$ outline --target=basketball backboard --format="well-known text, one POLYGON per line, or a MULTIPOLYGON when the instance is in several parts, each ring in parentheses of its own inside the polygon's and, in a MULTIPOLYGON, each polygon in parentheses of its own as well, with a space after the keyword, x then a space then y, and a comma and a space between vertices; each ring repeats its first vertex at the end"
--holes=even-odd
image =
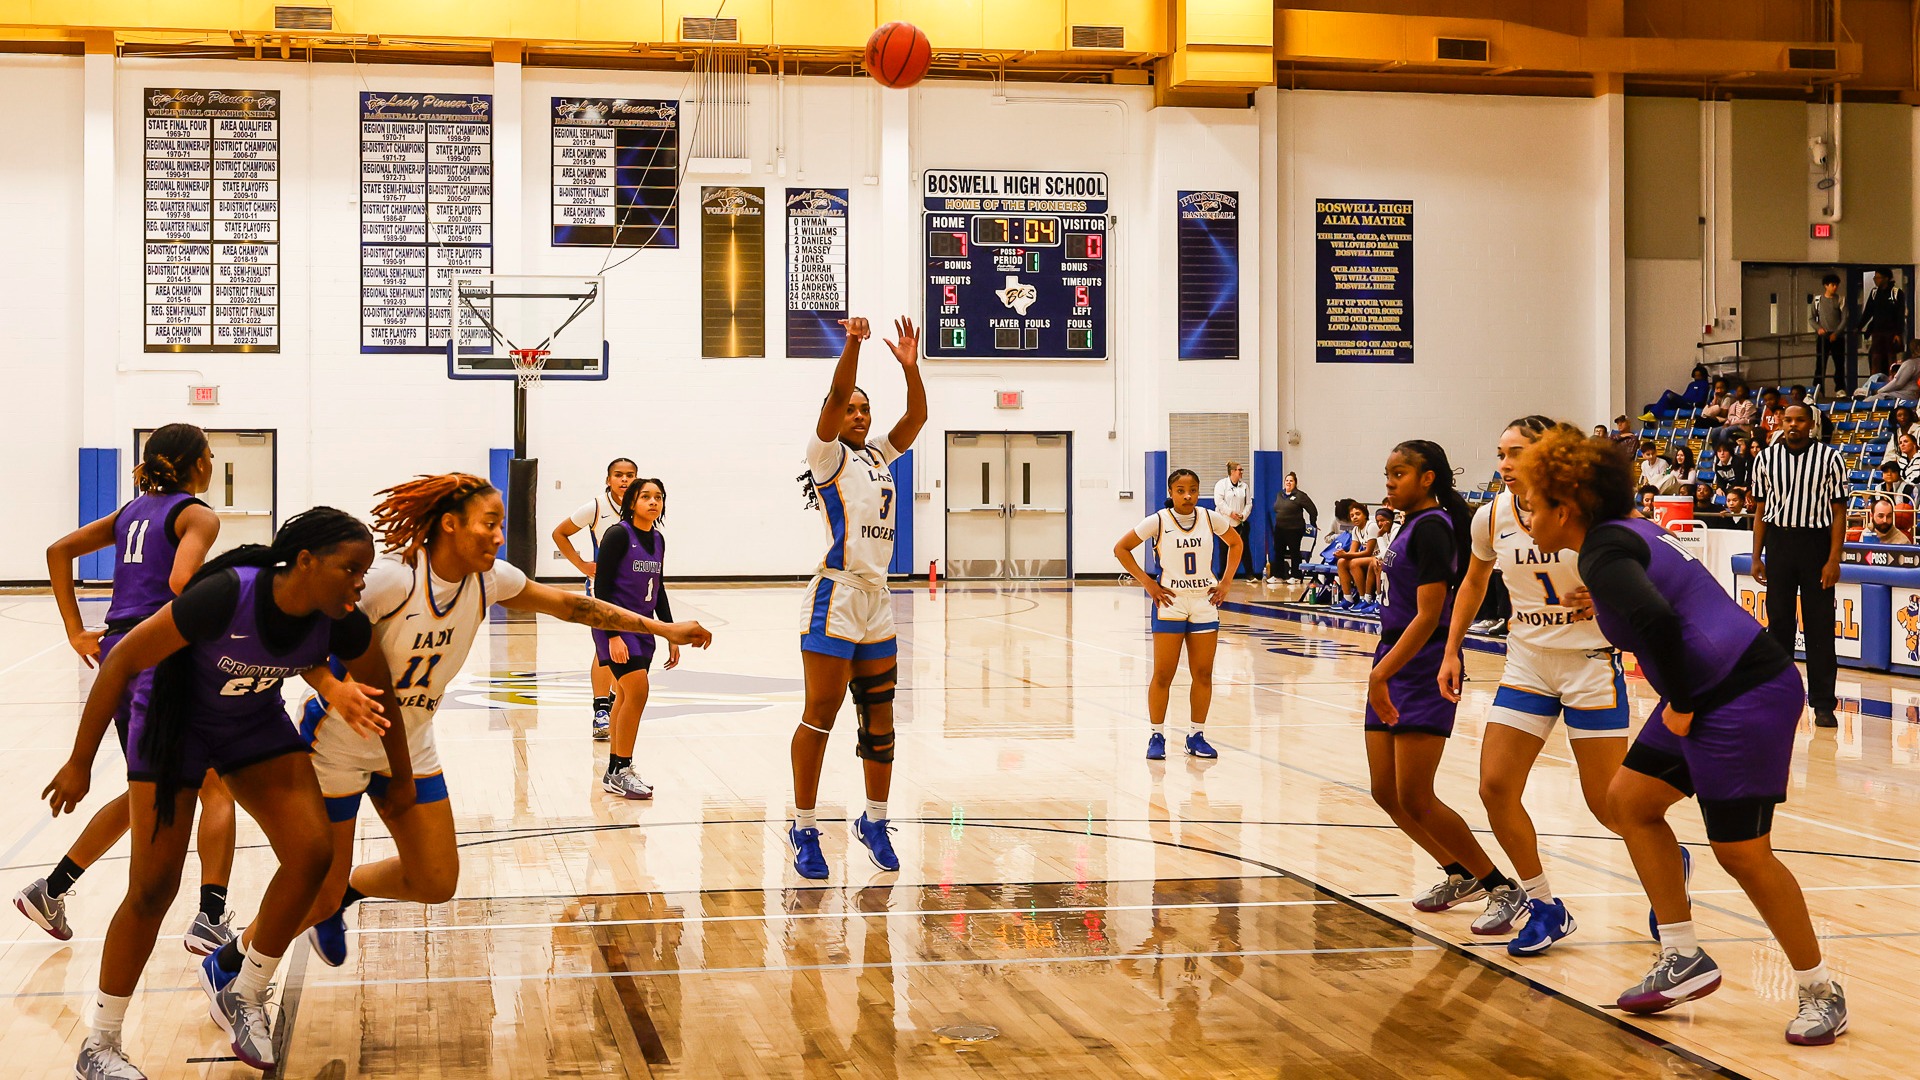
POLYGON ((454 277, 450 291, 452 337, 448 346, 450 379, 515 379, 512 349, 543 349, 547 351, 544 379, 605 380, 609 356, 605 333, 605 280, 598 276, 485 274, 454 277))

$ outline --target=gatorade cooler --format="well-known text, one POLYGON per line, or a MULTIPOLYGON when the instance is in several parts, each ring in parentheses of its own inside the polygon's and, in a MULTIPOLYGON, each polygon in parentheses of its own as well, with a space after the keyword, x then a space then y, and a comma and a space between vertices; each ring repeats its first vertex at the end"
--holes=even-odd
POLYGON ((1659 496, 1655 497, 1654 521, 1662 527, 1671 530, 1674 522, 1695 519, 1694 501, 1691 496, 1676 495, 1672 496, 1659 496))

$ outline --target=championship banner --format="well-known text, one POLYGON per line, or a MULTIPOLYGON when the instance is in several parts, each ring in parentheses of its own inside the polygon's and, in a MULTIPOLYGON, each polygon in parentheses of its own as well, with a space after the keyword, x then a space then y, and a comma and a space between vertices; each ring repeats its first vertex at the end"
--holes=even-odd
POLYGON ((279 352, 279 94, 271 90, 147 89, 144 93, 144 222, 145 256, 144 351, 149 352, 279 352))
POLYGON ((492 97, 484 94, 387 93, 364 92, 360 95, 361 351, 365 354, 443 353, 450 335, 451 283, 454 277, 489 273, 492 268, 492 97))
POLYGON ((1413 204, 1409 202, 1316 199, 1315 230, 1317 298, 1316 362, 1412 363, 1414 359, 1413 284, 1413 204))
POLYGON ((1239 228, 1236 192, 1204 191, 1181 191, 1177 193, 1176 247, 1177 251, 1177 356, 1179 360, 1233 359, 1239 356, 1239 228))
POLYGON ((702 187, 701 208, 701 270, 702 356, 709 358, 761 357, 765 355, 765 207, 764 188, 702 187))
POLYGON ((552 101, 551 222, 553 247, 678 248, 679 102, 670 100, 553 97, 552 101))
POLYGON ((849 316, 848 275, 849 189, 787 188, 786 193, 786 269, 787 279, 786 354, 794 358, 830 358, 840 355, 846 334, 838 323, 849 316))

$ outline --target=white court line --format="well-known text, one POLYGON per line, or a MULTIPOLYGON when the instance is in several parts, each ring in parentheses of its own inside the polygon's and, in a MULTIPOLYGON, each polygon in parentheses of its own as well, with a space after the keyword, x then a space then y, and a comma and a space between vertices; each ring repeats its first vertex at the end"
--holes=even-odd
POLYGON ((50 652, 63 647, 71 647, 63 642, 56 642, 4 668, 0 668, 0 678, 50 652))

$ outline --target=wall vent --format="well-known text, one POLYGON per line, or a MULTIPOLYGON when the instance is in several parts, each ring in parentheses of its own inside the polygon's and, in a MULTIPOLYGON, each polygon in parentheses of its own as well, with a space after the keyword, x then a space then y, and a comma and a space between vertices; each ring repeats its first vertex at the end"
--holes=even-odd
POLYGON ((274 28, 285 30, 331 30, 333 26, 331 7, 317 6, 278 6, 274 7, 274 28))
POLYGON ((739 41, 738 30, 738 20, 734 18, 684 16, 681 22, 681 41, 735 42, 739 41))
POLYGON ((1217 413, 1171 413, 1169 419, 1168 469, 1189 468, 1200 476, 1202 497, 1210 497, 1216 482, 1225 477, 1227 461, 1250 464, 1250 414, 1235 412, 1217 413))
POLYGON ((1832 71, 1837 69, 1837 50, 1830 48, 1788 48, 1787 53, 1787 67, 1792 70, 1832 71))
POLYGON ((1436 41, 1436 58, 1440 60, 1484 63, 1488 62, 1490 54, 1490 42, 1485 39, 1438 37, 1436 41))
POLYGON ((1070 48, 1076 50, 1124 50, 1125 29, 1121 26, 1073 25, 1070 28, 1070 48))

